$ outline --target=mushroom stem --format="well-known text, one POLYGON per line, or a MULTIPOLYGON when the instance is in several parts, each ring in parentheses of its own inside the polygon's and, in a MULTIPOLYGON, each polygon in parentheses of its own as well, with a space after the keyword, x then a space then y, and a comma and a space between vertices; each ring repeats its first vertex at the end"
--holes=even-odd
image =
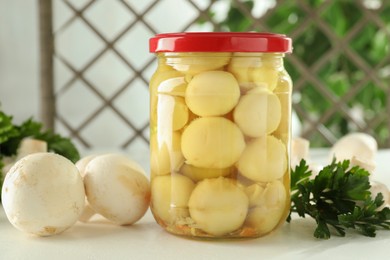
POLYGON ((16 161, 26 156, 27 155, 34 153, 45 152, 47 152, 47 144, 45 141, 34 139, 28 138, 26 138, 22 140, 20 144, 17 152, 17 156, 16 161))
POLYGON ((15 163, 16 162, 22 158, 30 154, 43 152, 47 152, 47 144, 45 141, 29 138, 24 138, 20 143, 18 148, 17 150, 17 154, 16 156, 8 157, 3 158, 3 160, 4 166, 2 170, 0 168, 0 176, 1 178, 1 174, 5 177, 8 172, 15 163))
POLYGON ((291 166, 294 167, 298 165, 302 159, 308 161, 309 157, 309 152, 310 142, 307 140, 303 138, 298 137, 294 137, 292 140, 291 145, 291 166))
POLYGON ((354 156, 351 158, 350 165, 351 167, 356 166, 358 166, 364 169, 370 173, 371 174, 373 173, 376 167, 376 165, 374 161, 372 160, 365 160, 361 158, 356 158, 358 157, 354 156))

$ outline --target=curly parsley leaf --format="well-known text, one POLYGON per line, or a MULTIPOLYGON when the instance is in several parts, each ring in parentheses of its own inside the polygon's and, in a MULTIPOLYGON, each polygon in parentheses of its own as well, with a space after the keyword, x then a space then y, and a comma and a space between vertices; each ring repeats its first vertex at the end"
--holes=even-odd
POLYGON ((291 206, 290 215, 286 221, 291 222, 291 213, 296 212, 301 217, 310 216, 316 221, 317 225, 313 235, 317 238, 327 239, 331 237, 331 229, 335 230, 340 236, 345 236, 347 229, 354 229, 366 236, 375 237, 377 229, 390 229, 390 208, 382 208, 384 201, 381 193, 373 200, 371 196, 369 178, 369 173, 365 170, 356 166, 351 168, 349 161, 338 162, 334 161, 326 167, 324 167, 314 179, 310 179, 311 172, 303 159, 291 174, 291 206))
POLYGON ((17 130, 12 123, 12 117, 10 116, 5 115, 1 110, 0 113, 0 144, 5 142, 10 138, 14 137, 18 135, 18 131, 17 130))
MULTIPOLYGON (((43 127, 41 123, 33 120, 31 118, 25 121, 20 125, 13 124, 12 120, 13 118, 2 111, 0 111, 0 191, 1 189, 3 180, 2 171, 4 165, 3 158, 16 155, 21 141, 25 138, 31 137, 32 138, 41 140, 46 142, 48 146, 48 151, 59 154, 67 158, 73 162, 75 162, 80 159, 79 152, 70 139, 61 136, 50 131, 43 131, 43 127)), ((0 195, 0 202, 1 200, 1 193, 0 195)))
POLYGON ((41 140, 46 141, 48 145, 48 150, 54 152, 63 156, 74 162, 78 161, 81 158, 77 149, 70 139, 66 138, 63 137, 57 134, 52 133, 51 131, 47 131, 47 132, 40 133, 33 136, 35 138, 41 140))
POLYGON ((0 111, 0 162, 3 157, 16 155, 20 142, 25 138, 29 137, 41 140, 46 141, 48 145, 48 150, 62 155, 75 163, 80 157, 79 153, 77 149, 70 139, 66 138, 54 133, 49 130, 44 132, 42 124, 30 118, 20 125, 16 125, 12 123, 12 116, 7 115, 2 111, 0 111))
MULTIPOLYGON (((2 186, 3 177, 1 173, 5 163, 3 161, 4 157, 8 157, 16 155, 20 142, 25 138, 29 137, 41 140, 46 142, 48 146, 48 151, 54 152, 63 156, 74 162, 80 159, 79 152, 70 139, 61 136, 50 131, 43 131, 41 123, 37 122, 30 118, 20 125, 13 124, 12 117, 6 114, 2 111, 0 111, 0 189, 2 186)), ((0 195, 0 202, 1 200, 1 193, 0 195)))

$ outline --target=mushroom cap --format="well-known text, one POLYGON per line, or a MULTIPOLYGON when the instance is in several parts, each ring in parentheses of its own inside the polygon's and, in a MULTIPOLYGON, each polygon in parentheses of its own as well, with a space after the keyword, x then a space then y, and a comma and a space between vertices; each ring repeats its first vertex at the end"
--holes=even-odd
POLYGON ((4 181, 2 192, 2 203, 7 217, 13 226, 20 230, 40 236, 48 236, 60 233, 72 226, 77 220, 83 210, 85 193, 82 179, 77 169, 73 163, 61 155, 50 153, 34 153, 23 158, 16 163, 9 171, 4 181))
POLYGON ((390 193, 388 187, 383 183, 378 181, 370 180, 371 189, 370 187, 371 197, 373 199, 375 199, 378 194, 380 193, 382 194, 384 203, 379 209, 381 209, 387 206, 389 206, 388 205, 390 201, 390 193))
POLYGON ((86 168, 84 179, 84 183, 88 202, 95 211, 116 224, 123 225, 133 224, 143 216, 149 207, 150 197, 150 185, 144 171, 140 165, 125 156, 120 154, 107 154, 98 156, 89 162, 86 168))
POLYGON ((363 133, 352 133, 346 135, 337 141, 333 146, 330 152, 331 160, 334 156, 337 161, 348 160, 352 159, 354 156, 359 159, 363 159, 367 161, 374 161, 377 150, 377 143, 375 139, 371 136, 367 134, 363 133))
POLYGON ((99 155, 91 154, 93 155, 89 155, 82 158, 75 163, 76 166, 79 171, 80 174, 83 179, 85 175, 86 168, 89 162, 98 156, 99 155))
MULTIPOLYGON (((86 168, 89 162, 93 159, 99 155, 93 154, 91 155, 89 155, 82 158, 75 163, 75 165, 79 171, 80 175, 81 175, 82 179, 84 179, 86 168)), ((85 206, 84 210, 79 219, 82 222, 87 222, 95 213, 94 211, 89 204, 86 195, 85 197, 85 206)))

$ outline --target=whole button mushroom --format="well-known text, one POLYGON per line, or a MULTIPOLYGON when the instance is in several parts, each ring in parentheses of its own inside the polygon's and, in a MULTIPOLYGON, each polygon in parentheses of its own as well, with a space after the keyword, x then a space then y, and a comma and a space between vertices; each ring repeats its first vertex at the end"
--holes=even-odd
POLYGON ((256 229, 259 234, 263 235, 271 231, 276 228, 281 221, 283 215, 286 209, 287 197, 287 193, 283 184, 279 181, 275 181, 267 184, 262 191, 260 198, 257 202, 259 203, 249 210, 248 215, 246 220, 246 224, 251 227, 256 229))
POLYGON ((3 177, 9 171, 14 164, 15 162, 19 160, 25 156, 30 154, 43 152, 47 152, 47 143, 44 141, 36 139, 30 138, 26 138, 22 139, 17 150, 17 154, 15 159, 15 157, 7 157, 3 158, 4 166, 2 170, 3 174, 3 177))
POLYGON ((362 159, 366 161, 375 161, 375 156, 377 152, 377 143, 375 139, 371 136, 367 134, 363 133, 351 133, 344 136, 337 141, 333 146, 330 152, 331 160, 334 156, 337 161, 348 160, 352 159, 352 157, 356 157, 358 159, 362 159))
POLYGON ((176 70, 189 75, 194 75, 206 71, 219 69, 229 63, 230 58, 232 54, 225 52, 219 52, 215 53, 211 52, 205 52, 201 53, 192 54, 188 53, 185 55, 179 56, 171 55, 167 57, 167 64, 170 64, 176 70))
POLYGON ((259 57, 254 57, 253 54, 239 53, 234 53, 227 67, 227 70, 234 75, 237 80, 240 84, 250 82, 250 68, 251 68, 257 64, 261 64, 261 58, 259 57))
POLYGON ((225 177, 233 173, 235 169, 234 167, 220 168, 201 168, 188 164, 184 164, 180 170, 182 174, 190 178, 194 181, 196 182, 209 178, 225 177))
POLYGON ((24 157, 20 160, 9 170, 3 184, 2 193, 2 203, 7 217, 13 226, 22 231, 40 236, 49 236, 63 232, 74 224, 82 213, 84 206, 85 193, 82 179, 75 165, 70 161, 61 155, 50 153, 35 153, 24 157))
POLYGON ((378 210, 380 210, 384 208, 389 206, 390 198, 390 193, 388 187, 383 183, 378 181, 370 180, 370 185, 371 199, 372 197, 373 201, 380 192, 382 194, 384 203, 378 210))
POLYGON ((237 163, 237 167, 241 174, 247 178, 256 182, 270 182, 281 178, 285 173, 287 169, 287 153, 286 148, 282 141, 272 136, 265 136, 253 140, 249 143, 248 143, 239 160, 237 163))
POLYGON ((240 96, 240 89, 237 81, 232 74, 224 71, 207 71, 195 75, 189 83, 187 89, 186 88, 185 100, 188 107, 194 114, 201 116, 218 116, 226 114, 232 110, 236 105, 240 96))
POLYGON ((166 175, 176 170, 180 167, 184 160, 183 155, 181 149, 181 136, 180 132, 176 131, 169 133, 165 134, 164 132, 160 133, 152 134, 150 138, 151 155, 150 162, 151 172, 152 176, 157 175, 166 175))
POLYGON ((221 177, 218 178, 206 179, 198 183, 191 194, 188 204, 191 218, 195 221, 197 226, 204 231, 212 235, 218 236, 222 236, 240 228, 244 222, 248 212, 249 201, 247 196, 232 179, 221 177))
POLYGON ((240 157, 241 154, 245 147, 245 140, 243 135, 238 126, 229 120, 222 117, 204 117, 192 121, 182 134, 181 145, 182 151, 187 163, 200 168, 224 168, 232 166, 240 157))
POLYGON ((351 166, 358 166, 363 168, 371 174, 375 173, 374 172, 376 167, 375 158, 378 148, 376 140, 370 135, 363 133, 356 132, 348 134, 339 139, 333 146, 330 151, 330 159, 336 158, 336 161, 350 160, 351 166))
POLYGON ((266 88, 255 88, 242 97, 241 98, 234 111, 234 120, 244 134, 250 137, 260 137, 271 133, 276 130, 281 120, 281 102, 277 96, 266 88))
POLYGON ((129 225, 134 223, 143 217, 149 207, 150 197, 150 186, 149 181, 145 175, 144 170, 134 161, 121 154, 104 154, 93 158, 86 166, 84 174, 84 182, 87 199, 92 209, 114 223, 121 225, 129 225))
POLYGON ((184 98, 167 95, 160 95, 158 104, 157 109, 159 112, 158 120, 161 125, 166 128, 174 131, 179 130, 185 126, 188 120, 189 116, 188 108, 185 103, 184 98))
POLYGON ((191 194, 195 186, 193 181, 189 178, 185 176, 177 174, 172 175, 158 176, 153 179, 151 186, 153 196, 151 202, 151 208, 153 209, 153 213, 157 218, 165 223, 165 225, 174 223, 180 220, 189 216, 188 207, 188 201, 191 194))
MULTIPOLYGON (((86 167, 91 160, 98 156, 97 154, 93 154, 91 155, 85 156, 75 163, 75 165, 79 171, 80 175, 81 175, 82 179, 84 179, 86 167)), ((90 218, 94 215, 95 215, 95 212, 91 207, 88 202, 87 198, 85 196, 85 206, 83 212, 80 216, 78 220, 82 222, 88 222, 90 218)))

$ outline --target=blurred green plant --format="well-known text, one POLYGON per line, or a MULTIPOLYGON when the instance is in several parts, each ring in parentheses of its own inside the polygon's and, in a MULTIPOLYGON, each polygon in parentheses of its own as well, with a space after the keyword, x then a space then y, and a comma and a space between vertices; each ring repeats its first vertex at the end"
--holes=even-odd
MULTIPOLYGON (((338 98, 342 97, 355 87, 361 84, 361 88, 356 92, 354 96, 345 103, 351 111, 355 110, 362 114, 357 119, 362 121, 363 127, 359 127, 338 111, 327 120, 324 124, 337 139, 350 131, 362 131, 364 127, 369 133, 373 134, 381 146, 388 146, 389 132, 387 120, 383 120, 378 124, 370 125, 374 118, 382 113, 386 113, 386 91, 370 79, 364 84, 360 83, 368 76, 341 49, 334 52, 316 73, 316 77, 338 98)), ((367 22, 362 28, 348 43, 350 49, 360 57, 370 68, 377 68, 375 72, 380 81, 389 83, 389 67, 384 60, 390 56, 390 14, 390 3, 383 1, 383 9, 375 14, 384 26, 380 27, 375 23, 367 22)), ((271 10, 272 14, 264 18, 262 22, 273 32, 291 35, 309 16, 298 2, 302 2, 316 11, 326 0, 292 0, 290 1, 280 1, 276 7, 271 10)), ((308 68, 313 67, 317 60, 333 48, 337 48, 332 41, 314 21, 310 21, 306 29, 293 39, 294 53, 308 68)), ((346 36, 351 28, 365 15, 355 1, 349 0, 334 1, 321 12, 317 14, 340 39, 346 36)), ((312 118, 318 118, 334 106, 311 82, 305 82, 299 91, 300 100, 298 105, 312 118)), ((259 31, 253 25, 254 21, 252 17, 243 12, 243 5, 250 13, 254 7, 254 0, 241 1, 239 7, 235 1, 231 1, 230 8, 226 17, 221 24, 223 30, 234 31, 259 31)), ((314 132, 309 138, 313 146, 328 146, 329 142, 318 132, 314 132)), ((298 82, 301 77, 301 72, 287 59, 285 65, 294 82, 298 82)))

